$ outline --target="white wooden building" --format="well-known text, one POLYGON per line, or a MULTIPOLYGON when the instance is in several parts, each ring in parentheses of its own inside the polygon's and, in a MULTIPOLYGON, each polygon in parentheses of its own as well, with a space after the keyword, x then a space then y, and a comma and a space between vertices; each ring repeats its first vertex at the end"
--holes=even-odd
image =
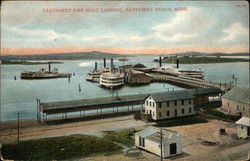
POLYGON ((194 97, 189 91, 183 90, 179 90, 181 91, 176 91, 160 93, 152 94, 145 98, 144 109, 144 113, 151 116, 153 120, 158 120, 184 116, 193 115, 195 114, 194 107, 194 97))
POLYGON ((222 105, 221 109, 231 115, 240 115, 250 117, 250 89, 249 87, 237 86, 233 88, 228 92, 222 96, 222 105))
POLYGON ((242 138, 250 137, 250 118, 248 117, 244 117, 244 115, 241 119, 236 122, 237 126, 237 137, 242 138))
POLYGON ((161 149, 162 151, 162 157, 166 158, 167 157, 174 156, 182 153, 183 146, 182 143, 182 136, 178 133, 177 132, 166 129, 162 129, 162 143, 161 142, 161 135, 160 131, 161 131, 159 128, 153 128, 151 127, 136 133, 135 134, 135 143, 136 147, 140 148, 155 154, 159 156, 161 156, 161 149), (162 144, 162 148, 161 147, 162 144))

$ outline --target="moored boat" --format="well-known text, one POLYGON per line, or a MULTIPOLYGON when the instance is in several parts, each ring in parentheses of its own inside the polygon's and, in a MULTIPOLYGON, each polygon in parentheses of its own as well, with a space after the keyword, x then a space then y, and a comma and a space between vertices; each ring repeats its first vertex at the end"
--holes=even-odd
POLYGON ((192 70, 186 69, 180 69, 173 66, 169 66, 171 67, 162 67, 156 70, 159 72, 159 73, 172 75, 177 76, 185 76, 195 78, 202 78, 204 77, 204 73, 203 70, 199 69, 190 69, 192 70))
POLYGON ((105 87, 108 88, 113 89, 117 87, 119 87, 123 85, 124 85, 124 75, 120 74, 121 73, 117 73, 107 72, 109 73, 105 73, 101 74, 100 79, 99 85, 100 83, 100 85, 105 87))
POLYGON ((54 68, 52 71, 50 68, 50 62, 49 64, 49 70, 47 70, 44 68, 43 68, 38 71, 29 71, 21 72, 21 74, 20 78, 23 79, 45 79, 62 78, 66 78, 71 77, 71 73, 60 73, 57 68, 54 68))

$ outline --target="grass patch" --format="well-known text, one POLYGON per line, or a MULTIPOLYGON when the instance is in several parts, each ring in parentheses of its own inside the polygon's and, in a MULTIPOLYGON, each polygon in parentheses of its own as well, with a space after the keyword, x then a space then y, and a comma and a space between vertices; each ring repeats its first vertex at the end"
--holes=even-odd
POLYGON ((70 135, 72 136, 67 136, 48 138, 36 140, 24 141, 18 143, 4 144, 2 148, 2 154, 4 158, 16 160, 68 160, 74 158, 84 157, 99 153, 108 153, 122 150, 122 147, 114 143, 113 141, 102 138, 94 137, 96 136, 76 135, 70 135))
POLYGON ((242 116, 237 116, 224 114, 224 113, 219 111, 215 109, 205 109, 203 112, 214 116, 228 120, 236 121, 240 119, 241 117, 242 116))
MULTIPOLYGON (((234 62, 248 62, 249 60, 250 59, 234 58, 228 58, 212 57, 193 57, 195 58, 191 57, 188 58, 186 57, 182 58, 177 58, 179 59, 179 63, 184 64, 194 64, 211 63, 217 63, 234 62)), ((163 59, 162 63, 171 63, 176 61, 176 59, 163 59)))
POLYGON ((156 127, 169 127, 176 126, 187 125, 201 123, 206 123, 209 121, 203 118, 195 117, 191 117, 189 118, 183 118, 175 120, 171 120, 160 122, 154 125, 156 127))
POLYGON ((134 133, 137 132, 134 128, 131 128, 127 129, 119 131, 105 131, 104 134, 104 138, 108 140, 110 140, 123 144, 127 146, 133 146, 135 141, 134 140, 134 133))

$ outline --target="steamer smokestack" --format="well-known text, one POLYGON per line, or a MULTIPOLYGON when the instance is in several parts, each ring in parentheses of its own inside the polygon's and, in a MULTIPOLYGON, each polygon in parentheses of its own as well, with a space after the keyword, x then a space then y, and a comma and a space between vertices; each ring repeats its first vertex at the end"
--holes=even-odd
POLYGON ((179 59, 176 59, 176 66, 178 70, 179 67, 179 59))
POLYGON ((51 71, 51 66, 49 61, 49 71, 51 71))
POLYGON ((113 58, 111 58, 111 67, 109 68, 113 69, 113 58))
POLYGON ((95 72, 97 69, 97 62, 95 62, 95 72))
POLYGON ((159 65, 161 68, 162 64, 161 65, 162 61, 161 63, 161 57, 159 57, 159 65))
POLYGON ((106 58, 102 59, 104 60, 104 68, 106 68, 106 58))

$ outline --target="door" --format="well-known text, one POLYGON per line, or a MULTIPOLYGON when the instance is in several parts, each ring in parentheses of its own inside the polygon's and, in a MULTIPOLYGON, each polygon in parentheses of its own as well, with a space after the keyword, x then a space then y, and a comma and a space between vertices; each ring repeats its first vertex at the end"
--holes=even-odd
POLYGON ((172 155, 176 154, 177 150, 177 146, 176 143, 172 143, 171 145, 170 143, 170 155, 172 155))
POLYGON ((250 127, 247 127, 247 136, 250 136, 250 127))

